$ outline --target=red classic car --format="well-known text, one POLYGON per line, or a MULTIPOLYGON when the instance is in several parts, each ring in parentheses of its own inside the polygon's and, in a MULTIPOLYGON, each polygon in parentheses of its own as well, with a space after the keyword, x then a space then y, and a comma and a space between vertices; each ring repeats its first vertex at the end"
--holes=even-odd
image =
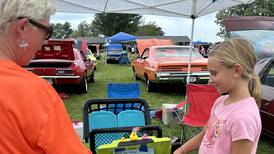
POLYGON ((268 58, 270 57, 274 57, 274 17, 254 16, 236 16, 232 17, 228 17, 224 18, 224 24, 227 31, 230 37, 242 37, 249 40, 252 44, 256 52, 258 58, 263 60, 258 61, 255 67, 255 71, 260 77, 262 85, 262 91, 260 112, 262 121, 262 129, 263 133, 274 138, 274 58, 268 58))
MULTIPOLYGON (((149 48, 145 48, 141 55, 136 58, 136 59, 132 61, 132 67, 135 78, 138 79, 140 78, 146 81, 146 89, 148 92, 153 91, 154 87, 155 87, 155 83, 170 82, 184 82, 185 84, 188 70, 189 55, 189 51, 190 51, 188 46, 164 45, 166 46, 153 46, 149 48)), ((191 70, 191 76, 190 81, 193 82, 207 81, 209 78, 209 73, 207 70, 207 60, 194 48, 192 53, 191 70)))
POLYGON ((257 63, 255 69, 256 73, 258 73, 260 77, 262 85, 262 90, 261 103, 260 111, 262 122, 262 127, 263 133, 272 137, 273 139, 274 137, 274 58, 265 58, 267 59, 263 59, 258 62, 257 63))
POLYGON ((74 48, 73 49, 74 41, 72 40, 49 40, 48 43, 44 44, 41 50, 37 51, 35 57, 28 66, 23 66, 28 70, 36 74, 45 79, 55 86, 64 85, 76 85, 79 92, 88 92, 88 84, 87 86, 88 81, 94 82, 94 67, 93 63, 84 56, 81 52, 74 48))

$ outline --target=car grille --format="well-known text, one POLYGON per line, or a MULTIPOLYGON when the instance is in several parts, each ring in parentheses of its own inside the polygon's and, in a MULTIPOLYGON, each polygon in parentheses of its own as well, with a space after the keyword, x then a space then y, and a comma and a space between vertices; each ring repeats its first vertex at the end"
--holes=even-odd
MULTIPOLYGON (((188 66, 182 66, 184 67, 176 66, 177 67, 173 66, 163 66, 165 67, 160 67, 159 70, 159 72, 181 72, 179 71, 187 72, 188 70, 188 66)), ((198 66, 191 66, 191 70, 194 71, 206 71, 208 70, 207 67, 203 66, 204 67, 198 66)))

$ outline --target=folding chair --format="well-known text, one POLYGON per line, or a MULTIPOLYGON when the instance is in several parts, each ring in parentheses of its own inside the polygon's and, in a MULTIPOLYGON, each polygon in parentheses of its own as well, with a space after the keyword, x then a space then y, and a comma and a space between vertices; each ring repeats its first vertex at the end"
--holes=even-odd
POLYGON ((108 83, 107 86, 107 97, 110 98, 139 98, 140 96, 140 83, 136 82, 132 83, 108 83))
POLYGON ((120 55, 119 62, 121 64, 130 64, 130 59, 129 61, 128 54, 127 53, 123 53, 120 55))
MULTIPOLYGON (((136 82, 132 82, 134 83, 108 83, 107 86, 107 97, 110 98, 139 98, 140 96, 140 83, 136 82)), ((121 111, 123 107, 121 105, 123 104, 117 104, 117 110, 115 110, 115 112, 119 113, 121 111)), ((134 105, 136 105, 136 107, 138 107, 138 103, 134 105)), ((125 104, 128 105, 133 105, 131 104, 125 104)), ((114 104, 109 104, 110 106, 114 104)), ((111 110, 109 111, 113 111, 114 110, 111 110)))
POLYGON ((201 131, 201 127, 205 126, 210 116, 211 110, 212 107, 215 101, 220 95, 216 90, 215 86, 214 85, 204 84, 187 84, 186 89, 187 95, 186 93, 187 98, 188 99, 184 101, 177 105, 176 108, 181 108, 179 107, 185 106, 186 108, 186 103, 190 103, 188 105, 188 109, 181 122, 180 123, 182 126, 181 142, 185 141, 189 139, 201 131), (189 137, 186 136, 188 135, 187 131, 189 131, 189 137))

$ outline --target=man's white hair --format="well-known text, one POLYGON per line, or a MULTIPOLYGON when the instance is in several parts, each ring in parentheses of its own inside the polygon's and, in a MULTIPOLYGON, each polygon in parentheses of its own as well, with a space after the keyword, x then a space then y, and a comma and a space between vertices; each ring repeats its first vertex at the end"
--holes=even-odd
POLYGON ((27 17, 31 19, 37 20, 41 20, 55 13, 55 8, 53 7, 52 0, 0 0, 0 31, 4 30, 5 32, 7 25, 11 21, 15 20, 19 17, 27 17))

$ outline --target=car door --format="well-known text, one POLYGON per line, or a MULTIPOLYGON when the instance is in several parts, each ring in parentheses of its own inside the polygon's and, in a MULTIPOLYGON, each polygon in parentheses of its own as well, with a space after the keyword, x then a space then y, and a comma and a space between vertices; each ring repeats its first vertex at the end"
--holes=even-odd
POLYGON ((274 136, 274 95, 274 62, 272 61, 271 60, 271 65, 267 65, 270 66, 265 70, 267 71, 263 74, 262 81, 262 98, 260 111, 261 115, 263 130, 263 131, 272 136, 274 136))
POLYGON ((149 49, 147 48, 146 48, 139 58, 136 59, 135 69, 137 76, 142 77, 140 78, 144 78, 144 61, 147 57, 148 58, 149 53, 149 49))

